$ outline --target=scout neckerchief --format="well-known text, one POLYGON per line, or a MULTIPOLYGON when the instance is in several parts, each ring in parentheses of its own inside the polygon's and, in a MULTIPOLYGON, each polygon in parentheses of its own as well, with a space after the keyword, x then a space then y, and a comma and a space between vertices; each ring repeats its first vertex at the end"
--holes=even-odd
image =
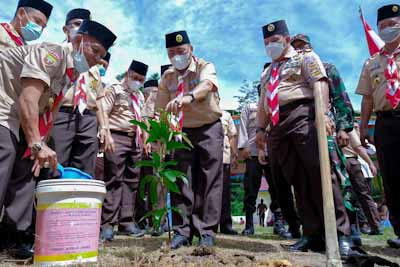
MULTIPOLYGON (((187 71, 182 75, 179 75, 178 78, 178 83, 176 93, 176 97, 178 101, 182 101, 180 100, 184 97, 185 91, 184 82, 184 78, 190 73, 189 70, 185 70, 187 71)), ((172 120, 173 124, 173 127, 178 131, 182 131, 183 127, 184 117, 184 113, 181 109, 178 114, 178 117, 172 120)), ((192 58, 195 63, 197 62, 197 58, 194 56, 192 56, 192 58)), ((179 134, 176 139, 181 140, 182 138, 179 134)))
MULTIPOLYGON (((57 109, 61 102, 68 88, 70 87, 71 83, 75 83, 76 79, 74 79, 74 68, 67 68, 66 71, 66 84, 64 88, 56 97, 51 108, 48 109, 43 115, 39 117, 39 131, 41 138, 42 141, 44 141, 50 130, 53 125, 53 112, 57 109)), ((31 150, 29 147, 25 152, 23 156, 23 158, 29 157, 31 154, 31 150)))
MULTIPOLYGON (((141 121, 141 114, 140 105, 139 101, 137 97, 134 93, 130 93, 131 101, 131 109, 135 116, 135 120, 140 121, 141 121)), ((141 128, 138 126, 136 126, 136 138, 135 136, 136 145, 139 146, 141 145, 141 128)))
POLYGON ((84 112, 87 107, 87 95, 84 89, 85 85, 85 75, 83 74, 82 73, 81 77, 77 83, 76 88, 74 95, 74 99, 73 102, 75 111, 78 106, 78 110, 81 115, 83 115, 84 112))
POLYGON ((385 70, 385 75, 387 82, 386 97, 387 99, 390 103, 393 109, 395 109, 398 105, 400 101, 400 93, 399 86, 400 88, 399 80, 398 71, 395 59, 400 54, 400 50, 399 48, 394 51, 394 52, 390 54, 383 49, 381 50, 381 54, 386 57, 387 57, 387 64, 388 64, 385 70))
POLYGON ((5 23, 1 23, 0 25, 3 27, 9 36, 14 42, 17 46, 23 46, 24 44, 23 39, 20 37, 14 34, 11 29, 9 24, 5 23))
POLYGON ((280 82, 279 77, 280 79, 279 67, 280 69, 280 63, 278 62, 274 62, 271 67, 271 71, 269 80, 266 86, 267 102, 268 106, 270 110, 270 115, 273 127, 274 126, 279 123, 279 106, 278 87, 280 82))

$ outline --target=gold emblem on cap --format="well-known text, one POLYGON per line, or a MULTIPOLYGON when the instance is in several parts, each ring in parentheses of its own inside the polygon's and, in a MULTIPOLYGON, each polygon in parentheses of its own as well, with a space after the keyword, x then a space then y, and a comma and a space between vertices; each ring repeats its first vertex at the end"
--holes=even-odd
POLYGON ((269 32, 273 32, 275 29, 275 25, 274 24, 270 24, 267 26, 267 29, 269 32))
POLYGON ((176 37, 176 41, 179 43, 181 43, 183 40, 183 36, 180 34, 179 33, 176 37))
POLYGON ((397 5, 393 5, 392 10, 394 12, 398 12, 399 8, 397 5))

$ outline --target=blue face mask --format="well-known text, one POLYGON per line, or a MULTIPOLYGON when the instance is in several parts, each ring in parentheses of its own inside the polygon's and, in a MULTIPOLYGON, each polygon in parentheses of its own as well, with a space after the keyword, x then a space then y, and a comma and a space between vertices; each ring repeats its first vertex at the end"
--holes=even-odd
POLYGON ((90 67, 83 52, 83 41, 82 39, 81 44, 79 50, 80 51, 74 51, 73 56, 74 67, 76 71, 80 73, 84 73, 89 71, 90 67))
POLYGON ((28 23, 23 27, 21 27, 21 29, 22 37, 23 37, 25 41, 31 41, 36 40, 41 36, 43 29, 41 26, 29 20, 28 19, 28 23))
POLYGON ((100 76, 103 77, 106 75, 106 70, 103 65, 98 65, 99 73, 100 71, 100 76))

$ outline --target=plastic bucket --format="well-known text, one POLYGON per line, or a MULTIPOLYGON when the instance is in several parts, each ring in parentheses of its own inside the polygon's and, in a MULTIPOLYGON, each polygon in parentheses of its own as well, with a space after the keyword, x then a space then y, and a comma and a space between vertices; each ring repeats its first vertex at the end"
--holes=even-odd
POLYGON ((103 202, 106 192, 104 181, 81 179, 58 179, 41 181, 36 188, 37 208, 35 249, 34 262, 35 266, 63 266, 93 262, 97 263, 102 202, 103 202))

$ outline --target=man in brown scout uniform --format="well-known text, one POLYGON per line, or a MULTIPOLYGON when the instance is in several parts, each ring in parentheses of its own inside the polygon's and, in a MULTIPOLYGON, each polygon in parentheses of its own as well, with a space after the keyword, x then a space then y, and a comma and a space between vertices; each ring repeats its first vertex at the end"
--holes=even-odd
POLYGON ((220 118, 222 113, 219 107, 218 85, 215 68, 213 64, 193 55, 193 48, 185 31, 166 34, 166 46, 169 58, 173 66, 168 69, 161 78, 157 100, 156 108, 164 108, 168 111, 180 114, 180 121, 183 125, 183 130, 191 141, 194 147, 191 151, 184 150, 175 152, 175 159, 178 163, 178 169, 186 174, 189 182, 187 186, 179 181, 181 194, 172 194, 171 199, 172 205, 179 208, 183 212, 183 217, 174 213, 173 222, 175 235, 171 245, 172 250, 185 245, 189 245, 193 236, 197 234, 200 238, 200 245, 213 247, 221 212, 221 202, 223 178, 222 173, 223 143, 223 132, 220 118))
MULTIPOLYGON (((263 144, 265 128, 270 125, 268 148, 273 176, 286 179, 294 187, 299 215, 303 224, 303 238, 290 247, 289 250, 294 251, 321 250, 325 248, 323 240, 324 228, 320 166, 318 159, 318 146, 315 122, 314 95, 313 91, 322 87, 323 93, 327 133, 331 136, 333 125, 328 115, 329 109, 329 92, 325 70, 318 56, 311 51, 307 53, 297 53, 290 44, 290 36, 285 21, 281 20, 263 26, 264 41, 267 53, 272 59, 272 64, 263 73, 261 77, 261 86, 262 92, 257 112, 259 128, 257 135, 258 143, 263 144)), ((339 241, 340 253, 346 259, 351 251, 349 239, 350 231, 350 225, 345 209, 337 177, 333 175, 333 185, 339 241)))
POLYGON ((20 0, 17 7, 17 10, 14 17, 10 23, 0 23, 0 51, 1 51, 7 48, 11 48, 26 45, 26 41, 32 41, 38 39, 46 26, 52 10, 52 5, 45 1, 41 0, 20 0))
POLYGON ((228 235, 237 235, 238 233, 232 227, 231 202, 231 166, 237 164, 238 157, 237 144, 237 130, 231 115, 226 111, 222 111, 223 113, 221 119, 224 135, 223 165, 223 183, 222 202, 220 224, 220 233, 228 235))
POLYGON ((385 46, 377 53, 368 59, 364 65, 357 88, 356 93, 362 95, 361 124, 360 129, 361 141, 365 146, 368 135, 368 123, 373 111, 377 113, 377 119, 375 125, 375 135, 374 139, 377 151, 378 160, 384 183, 385 195, 390 214, 390 221, 398 238, 389 240, 388 243, 391 247, 400 248, 400 199, 397 193, 400 186, 400 175, 398 159, 398 151, 400 151, 400 111, 398 106, 400 99, 399 77, 400 47, 400 6, 396 4, 384 6, 378 9, 378 14, 377 21, 380 37, 385 42, 385 46))
MULTIPOLYGON (((30 148, 31 158, 35 159, 28 168, 37 176, 42 167, 51 167, 56 168, 57 162, 57 154, 43 142, 42 130, 38 120, 49 113, 49 98, 52 97, 58 101, 63 97, 63 89, 76 79, 78 72, 83 71, 82 61, 86 63, 89 67, 98 64, 116 38, 114 34, 102 25, 96 22, 87 21, 81 25, 81 32, 68 44, 61 45, 46 43, 9 49, 0 53, 0 97, 5 100, 0 102, 0 155, 0 206, 3 205, 4 197, 7 191, 7 201, 5 205, 5 219, 9 229, 16 232, 12 237, 23 245, 33 245, 33 236, 25 238, 25 231, 31 224, 35 181, 32 175, 20 175, 28 170, 19 168, 19 163, 25 152, 26 148, 30 148), (20 135, 19 128, 21 124, 24 134, 20 135), (82 50, 82 42, 88 43, 82 50)), ((28 248, 26 246, 23 252, 27 252, 28 248)))
MULTIPOLYGON (((108 132, 103 117, 103 111, 102 98, 105 96, 98 65, 90 68, 77 79, 76 83, 68 89, 62 101, 57 118, 54 124, 53 135, 56 150, 60 164, 66 167, 75 167, 93 176, 95 172, 95 165, 98 149, 98 141, 97 136, 99 123, 99 131, 100 139, 103 140, 108 132)), ((67 37, 68 43, 75 36, 80 25, 84 19, 90 19, 90 11, 85 9, 73 9, 67 14, 65 26, 62 28, 67 37)))
POLYGON ((142 159, 142 151, 147 138, 145 132, 130 123, 131 120, 135 120, 143 121, 144 96, 139 89, 143 87, 148 68, 146 64, 133 60, 128 70, 122 83, 112 85, 108 87, 105 99, 105 117, 109 122, 113 147, 112 149, 106 148, 104 157, 105 163, 104 169, 107 192, 103 207, 102 220, 102 230, 101 239, 104 241, 112 241, 114 236, 113 227, 117 224, 119 233, 136 237, 144 236, 144 231, 138 228, 135 218, 136 207, 135 202, 139 188, 140 168, 135 167, 134 164, 142 159))

